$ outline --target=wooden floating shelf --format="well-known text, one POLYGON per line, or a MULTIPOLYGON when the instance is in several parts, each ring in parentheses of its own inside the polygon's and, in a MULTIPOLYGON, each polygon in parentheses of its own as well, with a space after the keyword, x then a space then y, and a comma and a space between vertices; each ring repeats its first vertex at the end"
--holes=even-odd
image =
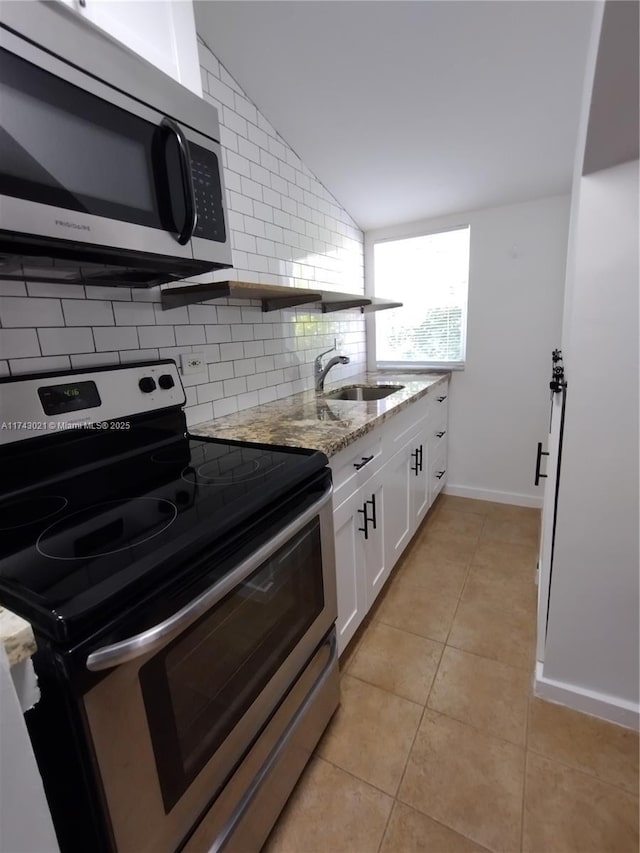
POLYGON ((308 303, 316 303, 322 300, 321 292, 300 288, 235 281, 223 281, 183 286, 162 290, 162 304, 163 310, 223 297, 261 300, 263 311, 267 312, 308 303))
POLYGON ((370 297, 371 304, 362 307, 361 312, 366 313, 373 312, 381 310, 385 310, 403 306, 403 303, 385 299, 378 297, 370 297))
POLYGON ((322 297, 321 309, 323 313, 358 308, 362 308, 371 304, 373 299, 361 295, 330 291, 321 291, 322 297))
POLYGON ((359 308, 361 312, 383 310, 387 308, 401 307, 402 303, 362 295, 322 290, 310 290, 304 288, 236 281, 225 281, 188 285, 162 290, 162 308, 165 310, 219 298, 250 299, 261 300, 262 310, 266 312, 308 304, 316 304, 320 306, 323 313, 359 308))

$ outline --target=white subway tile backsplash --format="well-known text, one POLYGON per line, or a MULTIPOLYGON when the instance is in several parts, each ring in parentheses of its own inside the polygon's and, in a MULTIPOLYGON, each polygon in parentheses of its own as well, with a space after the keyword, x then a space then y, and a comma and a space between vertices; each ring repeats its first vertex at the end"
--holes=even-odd
MULTIPOLYGON (((87 299, 103 299, 111 301, 131 301, 132 297, 132 289, 128 287, 108 287, 102 286, 86 285, 84 289, 87 299)), ((60 296, 70 298, 82 298, 81 294, 72 293, 70 294, 60 293, 60 296)), ((71 290, 83 289, 75 286, 71 290)), ((138 288, 135 292, 139 292, 138 288)))
POLYGON ((214 417, 212 405, 210 402, 205 404, 191 406, 186 409, 187 426, 191 426, 195 424, 210 420, 214 417))
POLYGON ((68 355, 74 353, 86 353, 95 350, 92 328, 39 328, 38 333, 42 355, 68 355))
POLYGON ((239 138, 238 141, 238 150, 241 155, 254 164, 260 164, 260 151, 257 145, 247 139, 239 138))
MULTIPOLYGON (((227 153, 227 163, 228 169, 239 174, 250 178, 250 162, 246 157, 242 155, 241 148, 239 145, 239 150, 241 153, 236 154, 234 151, 229 150, 227 153)), ((240 139, 240 143, 244 140, 240 139)))
POLYGON ((45 357, 40 357, 20 359, 12 359, 9 361, 10 371, 12 375, 16 375, 37 372, 44 372, 70 369, 71 365, 68 356, 47 356, 45 357))
POLYGON ((19 281, 2 281, 1 288, 2 296, 27 296, 27 290, 26 283, 19 281))
POLYGON ((208 370, 209 380, 213 382, 233 378, 234 374, 233 367, 233 361, 221 362, 214 364, 210 364, 208 370))
POLYGON ((215 400, 222 399, 224 395, 223 381, 217 381, 197 386, 197 394, 198 402, 201 403, 211 402, 215 400))
POLYGON ((102 327, 94 329, 95 347, 96 351, 117 351, 129 349, 137 349, 139 345, 137 330, 135 327, 102 327))
POLYGON ((245 118, 235 112, 227 106, 224 106, 220 117, 223 125, 246 139, 248 137, 247 122, 245 118))
POLYGON ((234 373, 235 377, 246 377, 255 373, 255 359, 251 358, 246 359, 238 359, 234 361, 234 373))
POLYGON ((229 379, 224 381, 224 393, 225 397, 247 392, 246 380, 243 376, 238 378, 229 379))
POLYGON ((223 306, 218 307, 218 323, 238 323, 242 322, 241 309, 237 307, 223 306))
POLYGON ((176 343, 174 328, 161 326, 157 327, 142 326, 137 329, 141 348, 150 347, 161 347, 174 346, 176 343))
POLYGON ((214 418, 222 417, 226 415, 232 414, 238 411, 238 404, 236 396, 233 396, 228 398, 219 400, 213 403, 214 418))
POLYGON ((28 297, 11 297, 0 296, 0 315, 3 327, 8 328, 16 327, 29 328, 40 326, 64 326, 64 320, 60 300, 47 298, 37 299, 32 299, 28 297))
POLYGON ((231 361, 235 359, 242 359, 244 355, 243 343, 239 342, 232 343, 220 344, 220 355, 221 361, 231 361))
POLYGON ((242 116, 255 125, 257 125, 257 111, 255 106, 246 98, 236 93, 235 104, 236 111, 242 116))
POLYGON ((256 252, 256 245, 254 236, 241 233, 236 233, 233 235, 235 248, 245 252, 254 253, 256 252))
POLYGON ((242 193, 251 198, 262 202, 262 188, 260 184, 253 180, 247 177, 241 176, 241 187, 242 193))
POLYGON ((158 303, 154 305, 155 321, 157 325, 176 325, 189 323, 188 309, 184 306, 163 310, 162 305, 158 303))
POLYGON ((155 313, 153 304, 145 302, 136 302, 126 303, 115 303, 113 307, 116 325, 129 326, 155 325, 155 313))
POLYGON ((248 126, 248 139, 260 148, 266 150, 268 149, 268 136, 265 131, 256 126, 255 124, 249 123, 248 126))
MULTIPOLYGON (((62 306, 65 321, 67 326, 114 326, 114 313, 111 301, 93 300, 62 299, 62 306)), ((37 300, 41 302, 45 300, 37 300)))
POLYGON ((178 346, 184 345, 205 344, 206 340, 205 329, 204 325, 183 325, 175 327, 175 339, 178 346))
POLYGON ((118 352, 113 351, 111 352, 99 352, 83 354, 74 354, 70 356, 71 362, 72 369, 86 368, 90 368, 107 365, 113 366, 119 364, 120 360, 118 352))
POLYGON ((205 325, 205 331, 207 343, 216 344, 231 341, 231 329, 229 325, 205 325))
POLYGON ((55 298, 59 297, 85 299, 85 289, 82 285, 72 284, 67 284, 35 282, 36 283, 27 282, 27 292, 30 297, 55 298))
POLYGON ((276 391, 274 387, 267 387, 262 389, 258 391, 259 403, 264 404, 273 401, 277 399, 276 391))
POLYGON ((120 351, 120 362, 124 364, 132 362, 157 360, 162 357, 157 349, 137 349, 120 351))

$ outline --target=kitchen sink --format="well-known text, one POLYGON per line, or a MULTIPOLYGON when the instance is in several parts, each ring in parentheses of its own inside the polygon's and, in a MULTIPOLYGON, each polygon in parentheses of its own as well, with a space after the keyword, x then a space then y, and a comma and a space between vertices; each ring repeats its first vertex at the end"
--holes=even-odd
POLYGON ((405 387, 402 385, 352 385, 339 388, 325 393, 326 398, 337 400, 352 400, 361 401, 376 400, 384 398, 405 387))

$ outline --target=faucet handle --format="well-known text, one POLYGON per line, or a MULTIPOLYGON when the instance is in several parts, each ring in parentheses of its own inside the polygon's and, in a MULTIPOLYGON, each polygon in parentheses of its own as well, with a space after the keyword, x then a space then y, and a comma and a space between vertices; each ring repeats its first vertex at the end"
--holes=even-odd
POLYGON ((327 354, 331 352, 336 348, 334 343, 334 346, 323 352, 317 355, 314 361, 317 369, 320 370, 321 368, 321 361, 323 357, 327 354))

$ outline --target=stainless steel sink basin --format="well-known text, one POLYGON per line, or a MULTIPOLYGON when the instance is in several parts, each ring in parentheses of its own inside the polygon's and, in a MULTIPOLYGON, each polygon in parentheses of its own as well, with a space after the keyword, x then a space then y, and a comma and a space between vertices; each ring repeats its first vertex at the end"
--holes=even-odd
POLYGON ((326 398, 337 400, 347 400, 364 401, 382 399, 405 387, 402 385, 352 385, 336 389, 325 393, 326 398))

